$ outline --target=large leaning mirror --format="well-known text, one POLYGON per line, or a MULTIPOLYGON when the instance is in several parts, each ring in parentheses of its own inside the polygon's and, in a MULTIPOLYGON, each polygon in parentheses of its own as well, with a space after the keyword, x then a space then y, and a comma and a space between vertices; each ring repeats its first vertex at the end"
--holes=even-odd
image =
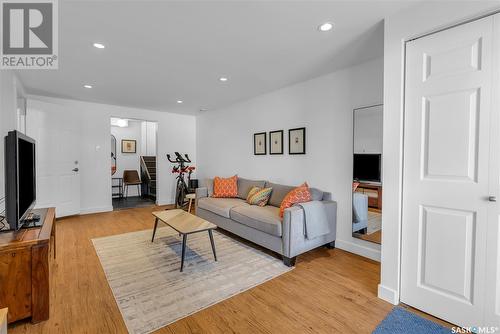
POLYGON ((117 165, 116 152, 117 146, 117 142, 115 136, 111 135, 111 175, 113 175, 116 173, 117 165))
POLYGON ((368 241, 381 244, 382 222, 382 196, 383 190, 382 167, 383 151, 382 153, 383 131, 383 104, 354 109, 353 114, 353 186, 353 196, 352 200, 353 206, 353 215, 352 230, 353 236, 368 241))

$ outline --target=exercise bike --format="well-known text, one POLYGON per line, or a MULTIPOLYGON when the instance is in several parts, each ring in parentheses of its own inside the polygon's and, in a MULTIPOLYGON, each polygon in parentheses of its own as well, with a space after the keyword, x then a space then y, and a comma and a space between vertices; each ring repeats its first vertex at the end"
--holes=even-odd
POLYGON ((183 208, 187 203, 185 200, 185 196, 189 193, 189 189, 185 180, 184 174, 188 173, 188 182, 190 181, 191 175, 196 168, 193 166, 187 166, 186 164, 191 162, 188 155, 186 153, 183 157, 179 152, 175 152, 175 159, 171 158, 170 154, 167 154, 167 158, 171 163, 178 164, 172 168, 172 174, 179 174, 176 178, 177 182, 176 184, 175 205, 176 208, 183 208))

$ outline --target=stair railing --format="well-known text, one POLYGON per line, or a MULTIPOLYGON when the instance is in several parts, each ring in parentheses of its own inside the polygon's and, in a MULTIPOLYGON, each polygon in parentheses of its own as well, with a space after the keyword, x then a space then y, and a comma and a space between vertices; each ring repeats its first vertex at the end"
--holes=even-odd
POLYGON ((146 164, 143 156, 141 156, 140 159, 141 166, 143 170, 145 170, 146 175, 149 181, 153 180, 152 179, 146 164))

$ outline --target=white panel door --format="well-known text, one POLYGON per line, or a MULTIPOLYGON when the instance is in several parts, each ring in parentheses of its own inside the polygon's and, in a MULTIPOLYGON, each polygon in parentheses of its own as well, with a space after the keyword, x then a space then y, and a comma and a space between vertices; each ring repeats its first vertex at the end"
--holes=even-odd
MULTIPOLYGON (((487 239, 487 259, 486 286, 487 290, 486 295, 485 320, 485 325, 492 327, 500 327, 500 205, 491 206, 489 213, 487 239)), ((496 112, 491 114, 491 153, 492 151, 490 165, 491 193, 495 195, 500 187, 500 112, 496 112)), ((493 66, 495 70, 492 74, 494 82, 493 104, 494 108, 498 110, 500 102, 500 16, 496 14, 493 18, 494 22, 494 35, 493 66)))
POLYGON ((498 224, 498 204, 488 199, 498 194, 498 180, 492 180, 490 173, 494 159, 489 158, 498 155, 498 150, 490 152, 490 144, 494 143, 490 131, 498 131, 498 111, 492 104, 493 76, 493 16, 424 37, 407 43, 406 50, 405 123, 402 234, 401 301, 452 323, 463 326, 478 326, 485 323, 486 268, 493 264, 493 256, 487 258, 488 223, 493 211, 497 213, 496 222, 498 224), (497 122, 490 128, 493 120, 497 122))
POLYGON ((78 161, 79 159, 80 145, 78 141, 80 129, 79 122, 60 105, 36 101, 29 101, 27 112, 27 135, 32 137, 36 140, 37 146, 37 207, 55 206, 57 217, 80 214, 80 177, 78 161))

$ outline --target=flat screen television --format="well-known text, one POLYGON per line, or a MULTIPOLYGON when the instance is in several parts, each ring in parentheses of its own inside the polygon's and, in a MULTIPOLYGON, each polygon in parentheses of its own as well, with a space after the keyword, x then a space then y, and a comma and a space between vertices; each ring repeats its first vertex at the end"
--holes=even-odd
POLYGON ((23 224, 25 219, 31 211, 35 204, 36 200, 36 189, 35 140, 17 131, 11 131, 5 138, 5 202, 6 218, 11 230, 19 230, 23 224))
POLYGON ((354 154, 353 177, 356 180, 362 181, 381 182, 381 154, 354 154))

